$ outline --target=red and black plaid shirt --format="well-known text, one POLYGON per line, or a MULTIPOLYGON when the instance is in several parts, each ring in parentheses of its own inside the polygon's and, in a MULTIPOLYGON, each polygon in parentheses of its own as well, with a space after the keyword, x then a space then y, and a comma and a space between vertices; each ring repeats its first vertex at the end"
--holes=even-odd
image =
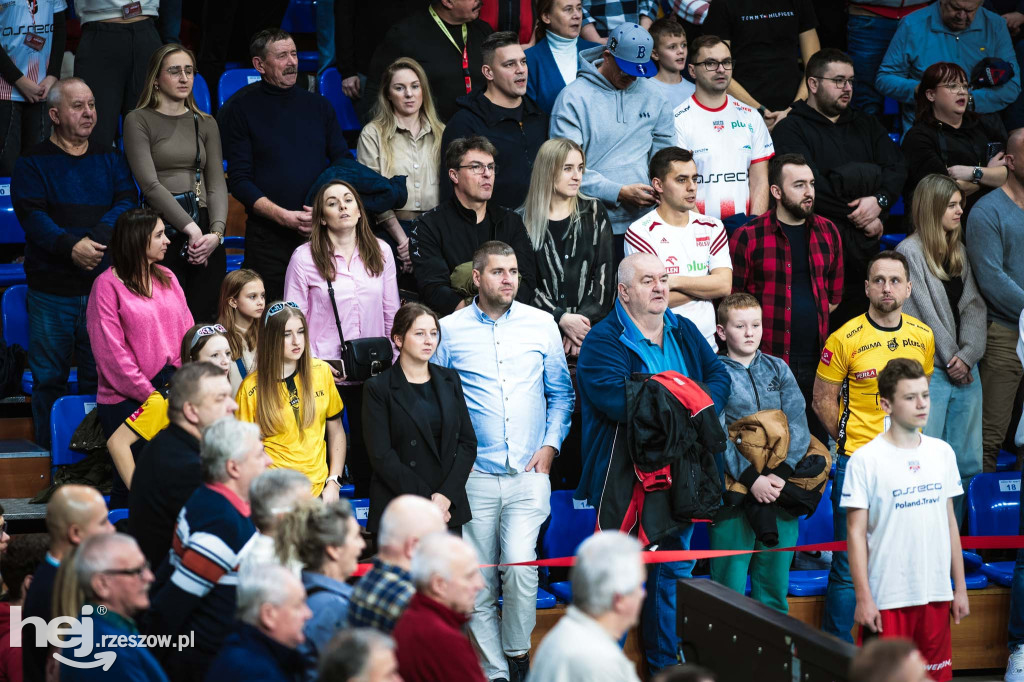
MULTIPOLYGON (((746 292, 755 296, 761 303, 763 314, 762 352, 782 358, 788 365, 791 343, 791 314, 792 256, 789 243, 776 217, 775 210, 770 210, 733 232, 730 241, 730 251, 733 263, 733 292, 746 292)), ((818 305, 818 336, 821 343, 828 337, 829 304, 839 304, 843 291, 843 270, 841 237, 835 225, 825 218, 815 215, 806 221, 810 229, 808 254, 813 294, 818 305)))

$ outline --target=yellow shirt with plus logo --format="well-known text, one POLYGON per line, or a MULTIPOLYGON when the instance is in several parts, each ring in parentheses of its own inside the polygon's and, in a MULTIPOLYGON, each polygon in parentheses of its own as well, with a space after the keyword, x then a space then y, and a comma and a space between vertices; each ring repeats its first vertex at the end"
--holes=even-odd
MULTIPOLYGON (((302 384, 298 376, 294 375, 279 382, 280 401, 286 413, 284 421, 286 428, 281 434, 263 434, 264 447, 272 462, 272 467, 293 469, 306 475, 310 479, 312 496, 320 496, 329 472, 327 460, 327 449, 325 433, 327 419, 340 418, 343 405, 328 364, 318 359, 313 359, 311 372, 315 399, 315 418, 311 426, 305 429, 301 428, 301 406, 302 384)), ((236 416, 239 420, 256 423, 257 402, 259 397, 257 391, 257 372, 251 372, 241 384, 236 399, 238 406, 236 416)))
POLYGON ((934 338, 931 329, 921 321, 903 313, 899 327, 891 328, 879 327, 865 314, 852 319, 830 335, 821 356, 816 374, 819 379, 828 383, 841 386, 838 449, 838 453, 850 455, 886 430, 888 417, 881 408, 878 394, 877 375, 892 358, 907 358, 919 360, 929 378, 933 372, 934 350, 934 338))

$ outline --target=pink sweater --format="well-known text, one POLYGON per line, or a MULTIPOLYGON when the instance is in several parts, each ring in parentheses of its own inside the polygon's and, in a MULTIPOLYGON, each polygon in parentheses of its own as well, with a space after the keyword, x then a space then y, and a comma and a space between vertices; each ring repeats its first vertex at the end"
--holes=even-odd
POLYGON ((150 380, 167 365, 180 366, 180 350, 182 337, 194 323, 183 292, 173 273, 158 265, 170 279, 170 287, 155 285, 152 298, 140 297, 128 290, 109 268, 96 278, 90 294, 87 311, 87 326, 98 373, 98 403, 113 404, 128 399, 143 402, 155 389, 150 380))

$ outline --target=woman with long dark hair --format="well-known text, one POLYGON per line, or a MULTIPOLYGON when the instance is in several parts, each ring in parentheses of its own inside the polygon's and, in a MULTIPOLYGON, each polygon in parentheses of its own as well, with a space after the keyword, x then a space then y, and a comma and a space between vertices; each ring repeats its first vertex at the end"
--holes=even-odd
POLYGON ((171 241, 163 265, 173 272, 185 292, 194 319, 211 320, 215 319, 218 292, 225 273, 226 257, 222 242, 226 228, 228 197, 222 166, 222 151, 217 122, 197 106, 194 99, 195 59, 191 51, 179 44, 167 44, 155 51, 150 60, 146 80, 136 108, 124 118, 124 146, 127 159, 147 204, 161 214, 171 241))
POLYGON ((265 449, 272 461, 272 467, 290 468, 307 475, 313 497, 322 495, 325 501, 338 500, 345 461, 346 438, 341 419, 343 404, 336 389, 331 368, 327 363, 312 356, 307 331, 307 320, 299 306, 291 301, 278 301, 269 306, 264 316, 258 342, 255 372, 249 374, 242 383, 236 398, 238 405, 236 416, 239 420, 256 423, 260 428, 265 449))
MULTIPOLYGON (((339 360, 343 349, 338 329, 339 321, 345 340, 372 337, 390 338, 393 319, 400 304, 393 256, 386 243, 374 236, 361 200, 355 189, 346 182, 335 180, 327 183, 318 192, 313 203, 312 219, 313 227, 309 242, 298 247, 292 255, 285 277, 285 299, 296 302, 306 314, 309 322, 308 337, 314 357, 326 360, 339 360)), ((338 369, 332 368, 339 392, 347 410, 349 428, 347 461, 350 476, 358 496, 367 496, 370 473, 363 442, 361 419, 362 387, 359 383, 347 380, 338 369)))
MULTIPOLYGON (((113 265, 97 277, 90 293, 87 311, 87 326, 98 372, 97 410, 106 438, 110 437, 126 418, 136 410, 156 389, 164 386, 180 363, 180 341, 193 322, 183 292, 174 275, 158 263, 164 257, 169 241, 165 235, 163 222, 156 213, 148 209, 132 209, 122 214, 116 222, 108 249, 113 265)), ((127 506, 127 488, 115 471, 111 507, 127 506)))

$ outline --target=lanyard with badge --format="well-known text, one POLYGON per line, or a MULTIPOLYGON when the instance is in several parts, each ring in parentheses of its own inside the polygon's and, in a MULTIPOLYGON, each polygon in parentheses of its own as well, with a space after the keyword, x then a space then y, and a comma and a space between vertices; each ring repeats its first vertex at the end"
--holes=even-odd
MULTIPOLYGON (((30 32, 25 35, 23 41, 26 46, 35 51, 41 51, 46 45, 47 39, 35 32, 30 32)), ((29 7, 29 11, 32 18, 32 26, 34 31, 36 25, 35 20, 35 16, 38 11, 38 0, 27 0, 29 7)))
POLYGON ((430 14, 438 26, 449 40, 454 47, 461 52, 462 60, 462 68, 465 81, 466 93, 470 93, 472 89, 471 78, 468 61, 468 42, 467 35, 468 33, 466 24, 461 25, 463 46, 460 48, 453 37, 436 12, 432 5, 429 9, 430 14))

